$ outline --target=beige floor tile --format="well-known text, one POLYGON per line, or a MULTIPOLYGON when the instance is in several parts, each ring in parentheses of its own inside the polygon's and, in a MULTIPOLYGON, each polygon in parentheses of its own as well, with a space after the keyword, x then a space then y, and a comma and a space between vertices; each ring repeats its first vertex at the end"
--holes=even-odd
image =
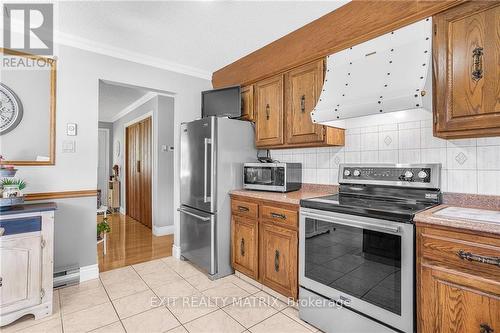
POLYGON ((167 304, 167 307, 181 323, 185 323, 193 320, 209 313, 215 311, 219 309, 215 303, 208 297, 201 294, 197 294, 192 296, 180 298, 167 304))
MULTIPOLYGON (((25 328, 20 330, 16 330, 16 332, 29 333, 62 333, 62 326, 61 319, 59 318, 54 318, 25 328)), ((3 328, 2 331, 3 333, 3 328)))
POLYGON ((134 294, 117 299, 112 301, 116 311, 121 319, 123 319, 151 309, 159 306, 160 302, 152 291, 150 289, 134 294))
POLYGON ((118 321, 118 317, 111 303, 109 302, 90 308, 81 311, 75 312, 62 316, 64 331, 65 333, 82 332, 86 332, 108 325, 114 322, 118 321))
POLYGON ((226 333, 241 332, 245 330, 245 328, 227 314, 220 309, 205 316, 199 318, 184 325, 187 330, 191 333, 226 333))
POLYGON ((160 259, 156 259, 156 260, 149 261, 131 266, 137 271, 135 272, 139 273, 141 275, 148 274, 160 271, 164 269, 168 269, 168 267, 164 261, 160 259))
POLYGON ((173 329, 168 331, 167 333, 188 333, 188 332, 183 326, 179 326, 173 329))
POLYGON ((125 329, 123 327, 122 323, 119 321, 112 324, 102 327, 99 328, 95 330, 91 331, 91 333, 125 333, 125 329))
POLYGON ((108 296, 106 292, 102 286, 98 287, 99 288, 94 288, 72 293, 64 293, 61 297, 61 309, 63 314, 68 314, 74 312, 83 310, 104 303, 109 302, 108 296))
POLYGON ((257 288, 257 287, 234 275, 230 275, 222 279, 223 280, 234 283, 236 285, 251 294, 252 294, 256 293, 260 291, 260 288, 257 288))
POLYGON ((190 296, 196 293, 198 291, 194 287, 184 280, 180 281, 169 283, 153 288, 153 290, 157 296, 162 297, 179 297, 190 296))
POLYGON ((289 306, 288 305, 288 304, 283 302, 275 297, 263 291, 261 291, 257 293, 252 296, 258 297, 265 300, 271 306, 279 311, 281 311, 289 306))
POLYGON ((213 288, 208 289, 202 292, 205 295, 211 297, 212 300, 216 302, 219 307, 223 307, 228 305, 239 299, 249 296, 249 293, 234 284, 229 282, 226 282, 222 284, 213 288))
POLYGON ((250 332, 257 333, 266 333, 270 332, 277 333, 310 333, 311 331, 287 316, 281 313, 277 313, 271 317, 250 328, 250 332))
POLYGON ((262 288, 262 284, 254 279, 249 277, 242 273, 237 271, 235 271, 235 275, 241 279, 257 288, 257 289, 261 290, 262 288))
MULTIPOLYGON (((107 292, 112 300, 137 293, 148 289, 148 287, 138 274, 129 266, 129 270, 123 271, 122 277, 120 280, 117 275, 105 275, 105 277, 101 276, 101 279, 107 292)), ((102 274, 110 273, 121 270, 123 269, 116 270, 105 272, 102 274)))
POLYGON ((71 294, 89 290, 97 288, 102 287, 102 282, 98 279, 95 279, 87 281, 71 286, 59 289, 58 290, 61 296, 65 296, 71 294))
POLYGON ((184 278, 188 278, 201 273, 201 271, 196 268, 191 264, 189 262, 181 261, 173 261, 173 262, 166 263, 168 264, 170 268, 174 270, 180 275, 184 278))
POLYGON ((278 311, 271 306, 263 299, 259 297, 250 296, 243 299, 234 303, 223 308, 223 310, 245 327, 248 328, 252 326, 277 313, 278 311))
POLYGON ((197 274, 195 275, 190 277, 185 280, 189 283, 199 291, 203 291, 220 285, 224 283, 224 279, 212 280, 209 279, 206 275, 202 274, 197 274))
POLYGON ((279 293, 268 287, 263 285, 262 291, 263 291, 278 299, 283 302, 287 304, 290 302, 290 298, 279 293))
POLYGON ((298 323, 309 329, 311 331, 316 332, 318 329, 304 321, 299 318, 299 313, 297 309, 293 307, 288 307, 281 312, 294 320, 298 323))
POLYGON ((164 268, 162 270, 147 274, 141 275, 142 278, 150 288, 158 287, 159 286, 170 283, 181 281, 184 279, 173 270, 169 268, 164 268))
POLYGON ((121 280, 129 278, 133 276, 138 275, 137 274, 134 269, 130 266, 125 266, 127 267, 124 267, 100 273, 100 278, 101 280, 104 284, 114 282, 120 282, 121 280))
POLYGON ((136 315, 128 318, 122 321, 125 328, 128 333, 146 333, 144 332, 153 333, 159 333, 167 331, 180 325, 180 324, 170 312, 167 308, 163 307, 159 307, 136 315))

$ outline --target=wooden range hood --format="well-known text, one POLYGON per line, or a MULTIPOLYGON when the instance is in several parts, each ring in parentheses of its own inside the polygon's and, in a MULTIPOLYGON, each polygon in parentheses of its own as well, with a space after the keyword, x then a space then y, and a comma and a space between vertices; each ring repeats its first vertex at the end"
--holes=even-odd
POLYGON ((232 85, 247 85, 306 63, 313 61, 402 27, 438 13, 464 2, 464 0, 432 1, 363 1, 355 0, 329 13, 293 32, 242 58, 213 73, 212 82, 214 89, 232 85))

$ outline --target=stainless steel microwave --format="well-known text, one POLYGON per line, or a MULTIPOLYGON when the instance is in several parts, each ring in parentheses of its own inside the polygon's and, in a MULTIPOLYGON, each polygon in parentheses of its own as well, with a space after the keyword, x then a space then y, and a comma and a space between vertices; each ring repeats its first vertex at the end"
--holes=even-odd
POLYGON ((301 163, 244 163, 244 188, 247 189, 280 192, 287 192, 301 189, 302 183, 302 167, 301 163))

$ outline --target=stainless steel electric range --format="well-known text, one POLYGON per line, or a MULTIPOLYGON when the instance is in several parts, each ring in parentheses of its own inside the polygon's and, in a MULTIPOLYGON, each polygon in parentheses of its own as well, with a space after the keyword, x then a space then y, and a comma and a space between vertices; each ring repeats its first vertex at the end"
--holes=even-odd
POLYGON ((412 221, 415 214, 441 203, 440 181, 441 164, 388 165, 384 164, 359 165, 355 164, 343 164, 339 170, 339 194, 301 200, 299 242, 299 313, 301 318, 326 332, 338 333, 355 332, 415 332, 415 233, 412 221))

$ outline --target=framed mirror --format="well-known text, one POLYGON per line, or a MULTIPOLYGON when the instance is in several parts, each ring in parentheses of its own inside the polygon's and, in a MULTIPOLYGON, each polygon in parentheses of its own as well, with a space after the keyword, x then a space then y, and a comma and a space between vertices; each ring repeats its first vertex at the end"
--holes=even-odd
POLYGON ((40 165, 55 165, 55 131, 56 109, 56 59, 28 54, 8 49, 0 48, 1 59, 0 68, 1 73, 0 96, 0 154, 5 159, 2 164, 25 165, 35 166, 40 165))

